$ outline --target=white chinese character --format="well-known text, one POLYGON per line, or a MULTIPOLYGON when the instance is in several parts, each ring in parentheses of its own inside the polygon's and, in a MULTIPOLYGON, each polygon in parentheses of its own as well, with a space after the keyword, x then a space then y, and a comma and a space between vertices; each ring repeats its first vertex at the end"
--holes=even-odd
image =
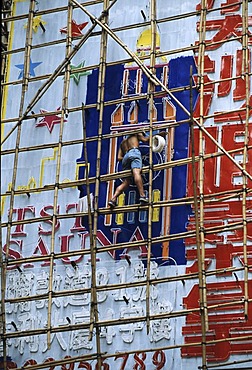
MULTIPOLYGON (((90 286, 91 276, 91 272, 89 267, 85 265, 84 265, 82 269, 80 271, 77 265, 75 269, 67 267, 66 271, 65 284, 64 288, 67 290, 71 290, 72 291, 80 289, 89 288, 90 286)), ((80 295, 70 295, 64 299, 64 307, 68 306, 66 305, 80 306, 89 304, 90 300, 90 293, 84 293, 80 295)))
MULTIPOLYGON (((135 331, 143 330, 144 322, 137 322, 135 323, 127 324, 120 326, 120 327, 119 331, 122 333, 122 337, 123 341, 127 343, 131 343, 134 339, 135 331)), ((126 307, 122 307, 120 311, 120 317, 123 318, 139 317, 144 315, 144 311, 142 306, 137 306, 131 305, 126 307)))
MULTIPOLYGON (((101 327, 100 337, 102 338, 106 338, 107 345, 108 344, 112 344, 113 340, 113 338, 116 334, 112 326, 103 326, 105 327, 101 327)), ((104 319, 107 320, 112 320, 114 317, 114 311, 110 308, 108 309, 107 310, 106 315, 104 319)))

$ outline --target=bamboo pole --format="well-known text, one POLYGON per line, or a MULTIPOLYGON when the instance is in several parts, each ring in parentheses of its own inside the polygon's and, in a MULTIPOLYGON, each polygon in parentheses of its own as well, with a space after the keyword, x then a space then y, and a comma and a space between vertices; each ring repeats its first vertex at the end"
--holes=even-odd
MULTIPOLYGON (((146 284, 146 325, 147 335, 149 334, 150 328, 150 312, 151 308, 150 297, 150 284, 151 268, 152 228, 152 217, 153 213, 152 198, 153 165, 152 141, 153 139, 153 121, 155 112, 154 111, 154 99, 153 94, 155 90, 155 86, 150 80, 148 84, 149 101, 148 99, 149 113, 149 125, 150 129, 149 134, 149 179, 148 194, 149 198, 148 213, 148 224, 147 261, 146 284)), ((156 0, 151 0, 150 5, 151 34, 151 40, 150 63, 150 68, 153 74, 155 74, 156 48, 156 0)))
MULTIPOLYGON (((89 336, 89 340, 92 340, 93 336, 93 330, 95 327, 96 335, 96 347, 98 356, 97 363, 98 368, 101 368, 102 361, 101 356, 100 329, 97 324, 99 320, 97 296, 96 267, 97 236, 99 209, 100 180, 100 167, 101 159, 102 137, 104 113, 105 81, 106 65, 107 43, 107 34, 105 30, 102 30, 100 46, 100 62, 98 80, 97 110, 99 114, 98 130, 97 145, 96 172, 94 204, 93 227, 93 235, 89 237, 93 238, 93 247, 91 250, 91 278, 92 282, 91 291, 90 323, 89 336)), ((104 0, 103 11, 104 16, 101 21, 105 25, 108 21, 108 16, 109 0, 104 0)))
MULTIPOLYGON (((197 252, 199 267, 199 285, 200 307, 202 338, 202 369, 207 369, 207 356, 206 352, 207 350, 206 346, 208 326, 208 317, 206 287, 205 262, 205 248, 204 225, 204 154, 203 131, 200 129, 199 136, 199 217, 196 218, 197 222, 196 227, 197 231, 196 234, 199 239, 197 241, 197 252)), ((199 123, 200 127, 204 127, 204 117, 203 119, 204 108, 203 104, 204 98, 204 73, 205 43, 206 21, 206 0, 201 0, 201 9, 199 31, 199 53, 198 68, 200 92, 200 119, 199 123)), ((196 193, 195 196, 195 204, 197 204, 196 199, 196 193)), ((198 213, 198 206, 196 209, 198 213)))
MULTIPOLYGON (((24 59, 24 65, 22 83, 22 87, 20 103, 19 108, 19 117, 21 117, 23 113, 23 109, 25 100, 25 94, 27 90, 28 86, 30 63, 30 58, 32 39, 32 26, 35 4, 35 0, 30 1, 28 22, 26 34, 26 43, 24 59)), ((15 194, 15 188, 17 179, 18 161, 19 148, 21 139, 21 126, 19 126, 17 130, 16 144, 15 149, 13 168, 10 199, 10 206, 8 216, 8 220, 6 236, 6 255, 8 260, 10 244, 14 202, 15 194)), ((1 298, 2 313, 3 325, 3 331, 6 332, 5 303, 4 301, 6 292, 6 281, 7 265, 7 261, 4 261, 3 265, 1 266, 3 271, 1 277, 2 275, 2 282, 3 286, 1 287, 3 294, 1 298)), ((7 351, 6 345, 6 341, 4 339, 3 344, 3 355, 4 361, 6 361, 7 351)))
MULTIPOLYGON (((242 67, 242 73, 241 78, 245 79, 246 87, 245 86, 246 94, 246 112, 244 141, 243 158, 243 168, 246 169, 247 165, 248 152, 249 132, 249 109, 250 111, 249 102, 250 97, 249 78, 248 74, 249 68, 249 57, 248 34, 248 0, 243 0, 242 5, 242 27, 243 31, 242 44, 243 48, 242 67)), ((245 175, 243 175, 243 191, 242 204, 243 226, 243 235, 244 269, 244 314, 247 321, 248 319, 248 300, 249 296, 248 285, 248 267, 247 244, 247 185, 247 179, 245 175)))
POLYGON ((64 83, 63 90, 62 106, 61 113, 59 135, 57 156, 56 163, 55 185, 54 190, 53 210, 52 221, 52 231, 51 236, 50 257, 49 275, 48 298, 48 305, 47 328, 47 346, 50 350, 51 342, 51 330, 52 308, 53 291, 54 273, 54 263, 55 241, 55 236, 56 232, 55 228, 57 223, 58 203, 59 182, 60 176, 61 167, 62 145, 62 141, 64 126, 64 118, 67 113, 67 98, 69 90, 70 69, 70 65, 69 56, 71 53, 71 44, 72 36, 71 38, 72 26, 71 28, 73 10, 71 0, 69 0, 68 5, 67 33, 66 42, 66 52, 65 60, 68 61, 65 67, 64 83))
MULTIPOLYGON (((90 290, 91 296, 90 316, 89 335, 89 340, 92 340, 93 336, 93 329, 94 323, 98 320, 96 313, 98 312, 97 303, 96 279, 96 245, 94 244, 92 214, 91 209, 93 205, 91 203, 91 195, 90 190, 89 175, 88 170, 89 166, 87 148, 86 125, 84 103, 83 106, 82 114, 83 130, 83 140, 84 158, 86 165, 86 172, 87 185, 86 183, 88 206, 88 220, 90 239, 91 266, 92 281, 90 290)), ((100 352, 100 344, 99 340, 100 337, 98 332, 97 332, 96 341, 98 341, 97 348, 99 348, 99 354, 100 352)), ((97 327, 96 331, 98 331, 97 327)))

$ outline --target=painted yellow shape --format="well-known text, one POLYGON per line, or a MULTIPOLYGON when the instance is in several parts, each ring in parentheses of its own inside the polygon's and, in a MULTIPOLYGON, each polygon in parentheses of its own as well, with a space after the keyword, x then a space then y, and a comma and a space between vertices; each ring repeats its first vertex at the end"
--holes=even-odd
MULTIPOLYGON (((160 207, 156 208, 154 208, 153 211, 152 218, 152 222, 158 222, 159 220, 160 211, 160 207)), ((156 203, 160 201, 160 190, 156 189, 154 190, 153 191, 153 203, 156 203)))
POLYGON ((89 176, 90 164, 90 163, 87 164, 83 162, 84 163, 77 163, 76 165, 75 180, 78 180, 79 170, 81 167, 85 167, 86 168, 85 175, 84 179, 87 178, 88 174, 89 176))
MULTIPOLYGON (((40 24, 44 25, 48 22, 43 21, 41 17, 42 16, 37 16, 33 18, 32 28, 35 33, 37 33, 38 29, 38 28, 40 25, 40 24)), ((24 28, 27 28, 28 24, 27 22, 24 26, 24 28)))
MULTIPOLYGON (((4 209, 7 196, 3 196, 2 198, 1 196, 1 214, 5 213, 4 212, 4 209)), ((8 186, 7 192, 8 191, 10 192, 12 187, 12 183, 9 183, 8 186)))
MULTIPOLYGON (((116 215, 116 224, 119 225, 123 225, 124 221, 124 213, 120 213, 116 215)), ((118 206, 122 207, 123 206, 125 205, 125 195, 124 193, 122 194, 118 197, 118 206)))
POLYGON ((58 151, 58 148, 54 148, 53 151, 53 156, 51 157, 46 157, 41 160, 40 175, 39 182, 39 186, 42 187, 43 185, 44 172, 45 168, 45 163, 49 161, 55 161, 56 159, 56 155, 58 151))
POLYGON ((34 188, 36 188, 36 181, 34 177, 30 177, 29 181, 28 179, 28 184, 26 185, 21 185, 16 188, 19 190, 28 190, 34 188))
MULTIPOLYGON (((137 41, 137 48, 145 47, 151 48, 151 28, 148 28, 141 32, 141 33, 137 41)), ((157 32, 156 37, 156 46, 159 46, 160 48, 160 36, 157 32)))

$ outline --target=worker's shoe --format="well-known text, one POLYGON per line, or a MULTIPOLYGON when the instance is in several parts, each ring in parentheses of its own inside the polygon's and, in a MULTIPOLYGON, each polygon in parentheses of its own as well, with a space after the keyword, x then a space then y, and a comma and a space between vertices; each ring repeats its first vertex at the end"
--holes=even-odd
POLYGON ((108 204, 110 208, 114 208, 116 205, 116 201, 110 200, 108 203, 108 204))
POLYGON ((141 197, 139 198, 140 204, 144 205, 142 204, 148 204, 149 202, 148 198, 144 197, 141 197))

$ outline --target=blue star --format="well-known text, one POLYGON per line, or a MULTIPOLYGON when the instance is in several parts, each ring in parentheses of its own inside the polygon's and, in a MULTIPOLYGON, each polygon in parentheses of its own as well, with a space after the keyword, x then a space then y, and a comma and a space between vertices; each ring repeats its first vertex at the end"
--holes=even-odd
MULTIPOLYGON (((29 74, 31 76, 35 77, 35 73, 34 70, 37 66, 41 64, 43 62, 32 62, 30 58, 29 74)), ((21 70, 19 74, 18 79, 22 79, 24 76, 24 64, 19 64, 14 66, 18 68, 21 70)))

